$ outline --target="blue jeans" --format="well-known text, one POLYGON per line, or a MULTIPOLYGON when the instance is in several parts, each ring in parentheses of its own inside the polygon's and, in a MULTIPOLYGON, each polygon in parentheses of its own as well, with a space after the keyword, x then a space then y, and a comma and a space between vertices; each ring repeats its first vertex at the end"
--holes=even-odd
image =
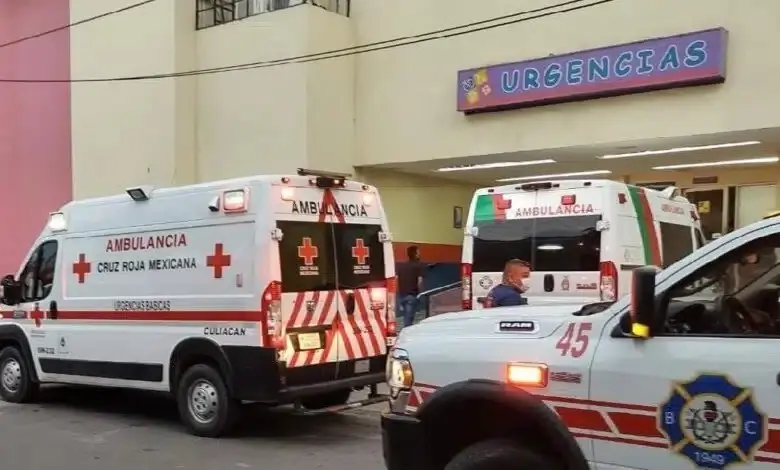
POLYGON ((404 320, 404 325, 405 327, 413 325, 416 313, 419 307, 419 302, 416 295, 406 294, 408 295, 399 295, 398 306, 400 313, 404 320))

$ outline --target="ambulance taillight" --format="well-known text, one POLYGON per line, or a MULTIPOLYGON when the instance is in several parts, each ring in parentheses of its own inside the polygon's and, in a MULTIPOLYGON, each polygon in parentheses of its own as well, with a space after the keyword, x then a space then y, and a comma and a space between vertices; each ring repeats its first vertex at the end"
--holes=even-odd
POLYGON ((618 272, 614 263, 609 261, 600 262, 600 279, 599 283, 600 291, 600 296, 602 301, 615 301, 618 297, 618 272))
POLYGON ((281 283, 276 281, 271 281, 263 292, 261 308, 264 315, 265 345, 280 350, 285 348, 285 342, 281 314, 281 283))
POLYGON ((397 334, 396 317, 396 306, 397 284, 397 277, 391 277, 386 280, 386 328, 387 346, 393 346, 397 334))
POLYGON ((561 196, 561 204, 562 206, 573 205, 576 203, 576 195, 571 194, 573 195, 565 195, 561 196))
POLYGON ((461 266, 462 299, 462 310, 471 310, 473 306, 472 303, 472 265, 468 263, 462 263, 461 266))

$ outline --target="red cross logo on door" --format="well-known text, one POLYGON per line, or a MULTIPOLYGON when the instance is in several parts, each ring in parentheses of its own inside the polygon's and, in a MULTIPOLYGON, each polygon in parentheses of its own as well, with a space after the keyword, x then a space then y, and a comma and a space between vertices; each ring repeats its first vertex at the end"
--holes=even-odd
POLYGON ((85 281, 87 274, 91 273, 91 263, 86 261, 86 256, 82 252, 78 257, 78 261, 73 264, 73 273, 78 277, 78 283, 83 284, 85 281))
POLYGON ((367 260, 370 255, 370 249, 364 245, 364 240, 359 238, 355 240, 355 246, 351 248, 352 257, 356 259, 358 265, 365 265, 367 260))
POLYGON ((316 258, 318 258, 318 248, 312 244, 312 239, 309 237, 302 237, 302 244, 298 248, 298 256, 303 259, 306 266, 312 266, 316 258))
POLYGON ((36 328, 40 328, 42 321, 45 317, 45 312, 41 311, 38 304, 37 305, 36 303, 34 308, 30 313, 30 319, 34 320, 36 328))
POLYGON ((223 273, 223 269, 231 266, 231 255, 225 253, 224 248, 222 243, 216 243, 214 249, 214 253, 207 256, 207 266, 213 268, 213 277, 217 279, 222 278, 223 273))

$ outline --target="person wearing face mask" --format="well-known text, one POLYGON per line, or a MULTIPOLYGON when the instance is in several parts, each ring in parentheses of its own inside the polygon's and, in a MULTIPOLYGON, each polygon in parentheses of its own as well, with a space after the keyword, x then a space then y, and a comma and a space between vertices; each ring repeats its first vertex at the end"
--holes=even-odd
POLYGON ((525 305, 528 303, 527 298, 522 295, 528 290, 528 286, 524 284, 524 280, 530 276, 530 267, 527 262, 517 259, 512 259, 505 264, 503 275, 502 283, 490 290, 483 304, 486 307, 496 307, 525 305))

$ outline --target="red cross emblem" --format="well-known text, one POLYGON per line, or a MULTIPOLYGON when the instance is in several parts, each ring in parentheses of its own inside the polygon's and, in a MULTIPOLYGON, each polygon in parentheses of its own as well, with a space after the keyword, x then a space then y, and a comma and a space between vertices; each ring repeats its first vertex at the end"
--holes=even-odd
POLYGON ((45 313, 39 309, 39 307, 37 303, 34 308, 30 313, 30 319, 33 319, 35 323, 36 328, 40 327, 42 322, 41 322, 45 317, 45 313))
POLYGON ((314 260, 318 257, 318 248, 312 244, 312 239, 309 237, 302 238, 302 244, 298 248, 298 256, 303 259, 306 266, 311 266, 314 264, 314 260))
POLYGON ((367 259, 370 255, 370 249, 364 245, 364 239, 355 239, 355 246, 351 248, 352 257, 356 259, 358 265, 365 265, 367 259))
POLYGON ((208 255, 206 261, 207 266, 213 268, 213 277, 217 279, 222 278, 223 272, 223 268, 231 267, 231 255, 224 253, 224 248, 222 243, 215 243, 214 252, 212 255, 208 255))
POLYGON ((78 261, 73 264, 73 272, 78 278, 78 283, 83 284, 85 281, 87 274, 91 273, 91 263, 86 261, 86 256, 82 252, 78 257, 78 261))

